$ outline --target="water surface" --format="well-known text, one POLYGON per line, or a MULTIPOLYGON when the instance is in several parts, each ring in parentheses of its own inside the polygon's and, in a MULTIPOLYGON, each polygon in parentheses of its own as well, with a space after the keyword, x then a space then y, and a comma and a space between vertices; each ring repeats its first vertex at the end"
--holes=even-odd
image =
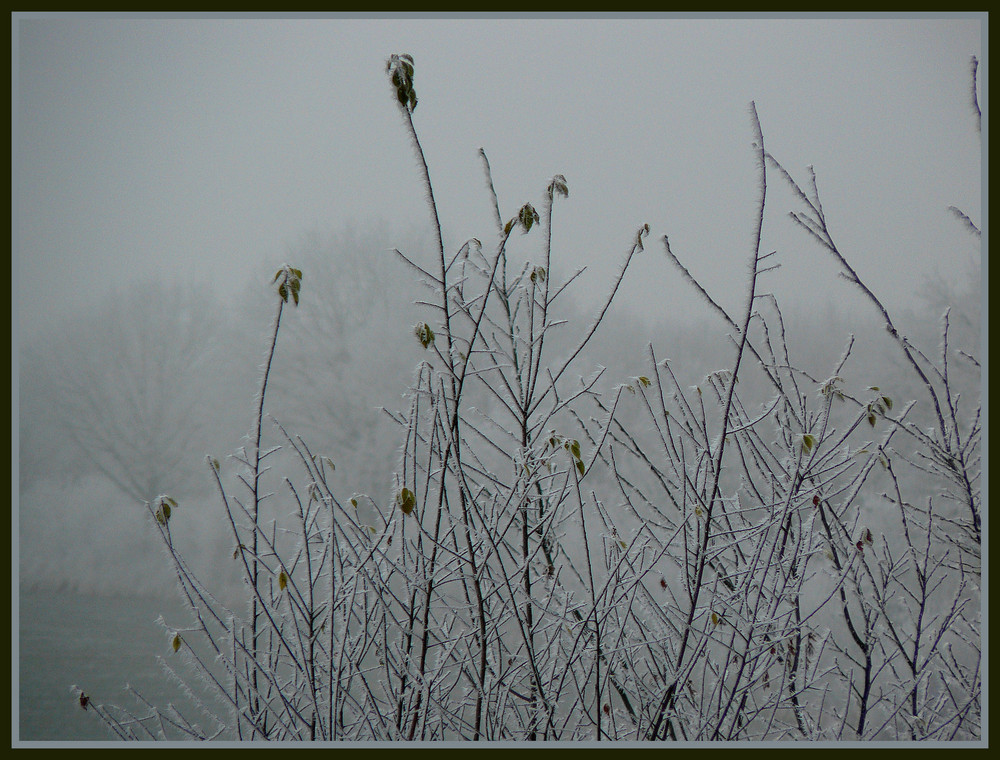
POLYGON ((161 614, 168 623, 185 624, 188 619, 178 599, 141 597, 93 596, 67 591, 21 591, 18 626, 19 641, 17 697, 13 727, 21 741, 114 741, 90 711, 81 709, 71 686, 78 685, 96 702, 132 707, 136 703, 123 687, 130 683, 157 705, 184 699, 180 688, 167 680, 156 658, 160 656, 170 662, 169 638, 156 620, 161 614))

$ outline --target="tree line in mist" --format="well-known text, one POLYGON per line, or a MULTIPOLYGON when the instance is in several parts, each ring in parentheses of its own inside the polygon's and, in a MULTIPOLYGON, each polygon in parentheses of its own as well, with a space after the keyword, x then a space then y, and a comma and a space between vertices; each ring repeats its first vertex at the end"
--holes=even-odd
MULTIPOLYGON (((167 491, 199 503, 210 489, 202 469, 205 455, 225 456, 246 442, 268 321, 266 276, 247 282, 238 297, 222 300, 207 284, 182 285, 148 281, 121 287, 83 313, 58 321, 33 342, 20 345, 19 468, 24 581, 28 586, 127 591, 135 587, 93 559, 108 556, 118 565, 149 550, 140 503, 167 491), (38 548, 60 546, 63 565, 38 562, 38 548), (121 536, 111 526, 126 527, 121 536)), ((395 428, 380 408, 398 409, 421 353, 410 332, 419 314, 412 280, 391 249, 420 250, 428 242, 412 229, 399 236, 382 225, 308 231, 288 244, 287 256, 304 267, 303 299, 278 350, 271 399, 274 415, 332 457, 344 488, 374 494, 387 492, 398 452, 395 428)), ((605 366, 604 384, 609 387, 638 371, 648 342, 675 358, 687 385, 695 386, 726 361, 727 345, 704 338, 717 332, 719 323, 706 309, 700 323, 666 321, 652 327, 626 308, 614 308, 585 353, 590 372, 605 366)), ((817 374, 853 332, 870 343, 857 376, 890 384, 904 375, 874 316, 847 312, 831 300, 793 313, 796 342, 817 374)), ((933 344, 946 309, 963 346, 979 346, 980 304, 978 272, 969 268, 951 279, 928 278, 906 316, 913 333, 933 344)), ((219 536, 222 527, 203 515, 191 540, 219 536)), ((572 323, 587 321, 586 304, 568 302, 572 323)), ((155 593, 159 587, 152 583, 141 590, 155 593)), ((971 380, 967 392, 979 392, 971 380)))

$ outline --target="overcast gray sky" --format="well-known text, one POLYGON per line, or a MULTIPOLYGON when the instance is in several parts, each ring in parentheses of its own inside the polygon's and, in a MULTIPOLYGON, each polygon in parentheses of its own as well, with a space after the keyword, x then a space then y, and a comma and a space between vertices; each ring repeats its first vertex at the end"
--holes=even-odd
MULTIPOLYGON (((980 148, 970 104, 970 56, 982 57, 983 21, 975 18, 861 19, 131 19, 21 19, 15 25, 16 271, 22 336, 54 314, 81 307, 135 277, 213 281, 218 292, 233 292, 251 277, 268 278, 268 269, 304 231, 393 219, 426 225, 429 219, 417 165, 384 70, 389 54, 408 52, 415 58, 416 124, 427 155, 447 237, 456 245, 468 238, 494 239, 478 148, 489 154, 504 216, 512 216, 525 201, 540 205, 546 183, 559 172, 569 181, 570 198, 557 205, 554 238, 563 271, 586 263, 594 268, 581 296, 614 271, 642 223, 652 226, 648 246, 627 283, 623 302, 657 317, 690 315, 688 294, 664 259, 660 237, 669 234, 673 249, 729 303, 739 303, 753 228, 756 178, 748 103, 755 100, 767 147, 797 177, 815 165, 826 213, 843 249, 875 290, 897 306, 933 271, 955 272, 979 254, 946 209, 954 203, 980 222, 980 148)), ((786 234, 791 198, 775 188, 766 244, 781 251, 782 277, 774 286, 804 300, 842 297, 848 287, 801 233, 786 234)), ((542 239, 520 243, 527 258, 542 239)))

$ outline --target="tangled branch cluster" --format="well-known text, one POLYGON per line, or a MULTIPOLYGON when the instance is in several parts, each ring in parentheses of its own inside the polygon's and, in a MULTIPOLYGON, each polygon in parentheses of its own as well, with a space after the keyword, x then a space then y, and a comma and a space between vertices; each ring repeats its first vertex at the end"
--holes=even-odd
MULTIPOLYGON (((188 715, 152 707, 138 713, 82 701, 122 738, 176 737, 287 740, 761 740, 974 739, 980 736, 981 426, 979 412, 957 394, 947 318, 940 358, 933 361, 901 334, 884 306, 859 278, 827 226, 814 174, 803 188, 766 149, 756 110, 752 108, 759 172, 759 197, 745 302, 738 314, 725 311, 691 275, 663 237, 664 253, 724 320, 733 347, 731 363, 695 388, 684 387, 651 345, 644 372, 607 392, 600 373, 581 379, 575 364, 598 328, 650 229, 640 225, 594 321, 560 362, 549 360, 560 300, 576 275, 561 279, 550 239, 555 200, 570 194, 564 176, 553 178, 541 213, 528 204, 505 217, 493 190, 495 226, 489 245, 474 239, 447 254, 432 191, 429 197, 439 248, 430 266, 396 252, 432 290, 431 317, 413 330, 425 353, 403 411, 392 414, 402 433, 402 455, 390 502, 337 494, 329 482, 333 464, 266 416, 264 373, 253 445, 241 453, 238 493, 225 486, 216 459, 208 462, 247 582, 248 609, 230 612, 196 579, 172 541, 167 500, 148 505, 193 616, 189 625, 174 631, 173 649, 217 697, 188 715), (835 260, 880 313, 922 395, 903 404, 878 387, 849 392, 853 339, 820 379, 795 366, 779 304, 761 288, 775 255, 760 249, 773 171, 802 204, 792 217, 835 260), (517 264, 507 255, 510 237, 538 226, 546 236, 542 260, 517 264), (298 476, 275 478, 268 467, 280 455, 293 459, 298 476)), ((388 72, 430 189, 430 179, 414 123, 413 60, 405 55, 390 58, 388 72)), ((285 271, 267 362, 269 367, 289 291, 298 302, 300 271, 285 271)))

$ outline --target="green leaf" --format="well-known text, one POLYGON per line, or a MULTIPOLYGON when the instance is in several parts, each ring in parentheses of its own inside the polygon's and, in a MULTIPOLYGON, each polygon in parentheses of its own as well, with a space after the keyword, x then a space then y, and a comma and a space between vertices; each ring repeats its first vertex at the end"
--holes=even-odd
POLYGON ((585 475, 585 466, 581 459, 576 459, 576 466, 581 476, 585 475))
POLYGON ((415 507, 415 497, 412 491, 404 487, 400 491, 397 495, 397 503, 401 511, 406 515, 411 514, 415 507))
POLYGON ((278 583, 279 589, 283 591, 286 589, 288 581, 288 577, 283 570, 279 574, 278 583))
POLYGON ((171 504, 175 509, 178 503, 169 497, 161 497, 158 501, 155 513, 155 518, 161 525, 166 526, 171 516, 171 504))
POLYGON ((832 394, 834 394, 843 400, 843 393, 836 387, 838 383, 843 382, 843 378, 839 376, 833 376, 826 381, 821 388, 821 394, 825 396, 832 394))
POLYGON ((645 376, 638 376, 638 380, 642 385, 644 387, 648 387, 652 384, 649 378, 645 376))
POLYGON ((172 648, 175 653, 180 649, 182 641, 181 637, 175 633, 172 642, 172 648))
POLYGON ((539 222, 539 216, 536 210, 529 204, 525 204, 521 209, 518 216, 518 219, 525 232, 528 232, 535 223, 539 222))
POLYGON ((549 186, 549 193, 550 199, 556 192, 564 197, 568 197, 568 186, 565 177, 558 173, 552 180, 549 186))
POLYGON ((414 69, 412 57, 404 55, 392 55, 387 62, 387 71, 391 72, 391 82, 396 91, 398 102, 411 113, 415 110, 417 99, 413 85, 414 69))
POLYGON ((576 459, 580 459, 581 455, 581 451, 579 442, 577 440, 573 440, 570 448, 571 452, 576 459))
POLYGON ((420 322, 414 326, 414 333, 425 350, 434 343, 435 335, 430 326, 424 322, 420 322))
POLYGON ((801 438, 802 450, 807 453, 812 449, 815 444, 815 437, 810 434, 803 434, 801 438))
POLYGON ((509 234, 514 224, 515 220, 511 218, 506 224, 504 228, 504 234, 507 235, 509 234))

